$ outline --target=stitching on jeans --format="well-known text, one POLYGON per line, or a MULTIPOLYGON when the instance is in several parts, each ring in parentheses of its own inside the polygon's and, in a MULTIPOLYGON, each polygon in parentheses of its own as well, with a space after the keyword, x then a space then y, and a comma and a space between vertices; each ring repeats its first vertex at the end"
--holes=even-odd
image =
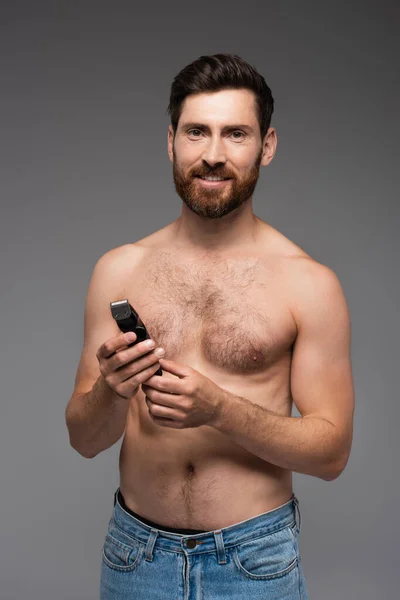
POLYGON ((105 554, 103 546, 102 555, 103 559, 108 567, 114 570, 121 572, 130 572, 136 569, 143 554, 144 550, 144 545, 138 548, 138 552, 134 561, 132 564, 123 566, 114 564, 109 560, 105 554))
POLYGON ((114 526, 120 533, 129 538, 129 540, 133 540, 138 543, 143 545, 145 543, 139 539, 129 534, 118 525, 114 519, 114 526))
POLYGON ((228 545, 225 546, 228 548, 234 548, 240 545, 241 546, 258 540, 268 536, 284 530, 285 529, 289 527, 292 528, 292 527, 296 522, 297 521, 292 521, 291 523, 284 526, 279 529, 266 533, 267 534, 262 534, 256 537, 251 537, 244 539, 246 540, 241 540, 234 544, 228 545))
POLYGON ((244 574, 246 576, 251 579, 256 580, 272 580, 277 578, 282 577, 288 574, 295 568, 298 563, 298 557, 295 558, 290 565, 283 570, 279 572, 267 575, 259 575, 253 574, 246 570, 240 562, 240 561, 236 551, 233 557, 236 565, 244 574))
POLYGON ((132 550, 132 549, 129 545, 122 542, 121 542, 115 538, 108 532, 107 531, 106 537, 109 541, 117 546, 122 550, 126 552, 128 552, 132 550))

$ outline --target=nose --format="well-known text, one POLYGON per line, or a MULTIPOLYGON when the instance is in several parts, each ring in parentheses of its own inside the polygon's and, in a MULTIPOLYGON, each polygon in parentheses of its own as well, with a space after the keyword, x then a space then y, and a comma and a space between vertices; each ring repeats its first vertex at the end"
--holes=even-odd
POLYGON ((218 138, 211 138, 208 142, 202 156, 203 160, 213 167, 217 164, 224 164, 226 161, 226 151, 223 142, 218 138))

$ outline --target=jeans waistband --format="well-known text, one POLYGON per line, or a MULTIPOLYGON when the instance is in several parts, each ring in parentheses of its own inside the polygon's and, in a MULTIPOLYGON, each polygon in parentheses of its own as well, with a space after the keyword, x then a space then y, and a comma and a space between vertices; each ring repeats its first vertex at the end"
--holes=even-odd
POLYGON ((275 532, 296 522, 296 508, 299 515, 298 529, 301 521, 298 499, 294 494, 288 502, 274 509, 233 525, 215 530, 190 535, 169 532, 154 528, 142 522, 125 511, 118 501, 118 488, 114 495, 114 507, 113 514, 111 519, 116 527, 122 531, 125 535, 130 536, 146 545, 146 552, 151 554, 155 545, 161 549, 178 552, 184 552, 189 554, 215 551, 219 552, 226 548, 275 532))

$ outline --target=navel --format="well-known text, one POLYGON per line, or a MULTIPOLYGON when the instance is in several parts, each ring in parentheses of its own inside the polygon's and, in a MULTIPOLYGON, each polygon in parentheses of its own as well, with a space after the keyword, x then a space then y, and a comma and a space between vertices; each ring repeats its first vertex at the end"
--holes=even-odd
POLYGON ((186 466, 186 471, 188 476, 193 477, 195 473, 195 467, 190 461, 186 466))

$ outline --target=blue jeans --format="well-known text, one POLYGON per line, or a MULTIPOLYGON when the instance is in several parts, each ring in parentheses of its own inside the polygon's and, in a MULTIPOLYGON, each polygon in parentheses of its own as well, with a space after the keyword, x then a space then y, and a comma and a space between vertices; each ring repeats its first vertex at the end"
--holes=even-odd
POLYGON ((277 508, 228 527, 193 535, 172 533, 149 526, 124 510, 118 500, 118 489, 114 497, 114 507, 103 546, 101 567, 100 600, 309 600, 299 554, 299 539, 301 519, 298 501, 295 495, 286 503, 277 508), (299 517, 297 525, 296 508, 299 517))

